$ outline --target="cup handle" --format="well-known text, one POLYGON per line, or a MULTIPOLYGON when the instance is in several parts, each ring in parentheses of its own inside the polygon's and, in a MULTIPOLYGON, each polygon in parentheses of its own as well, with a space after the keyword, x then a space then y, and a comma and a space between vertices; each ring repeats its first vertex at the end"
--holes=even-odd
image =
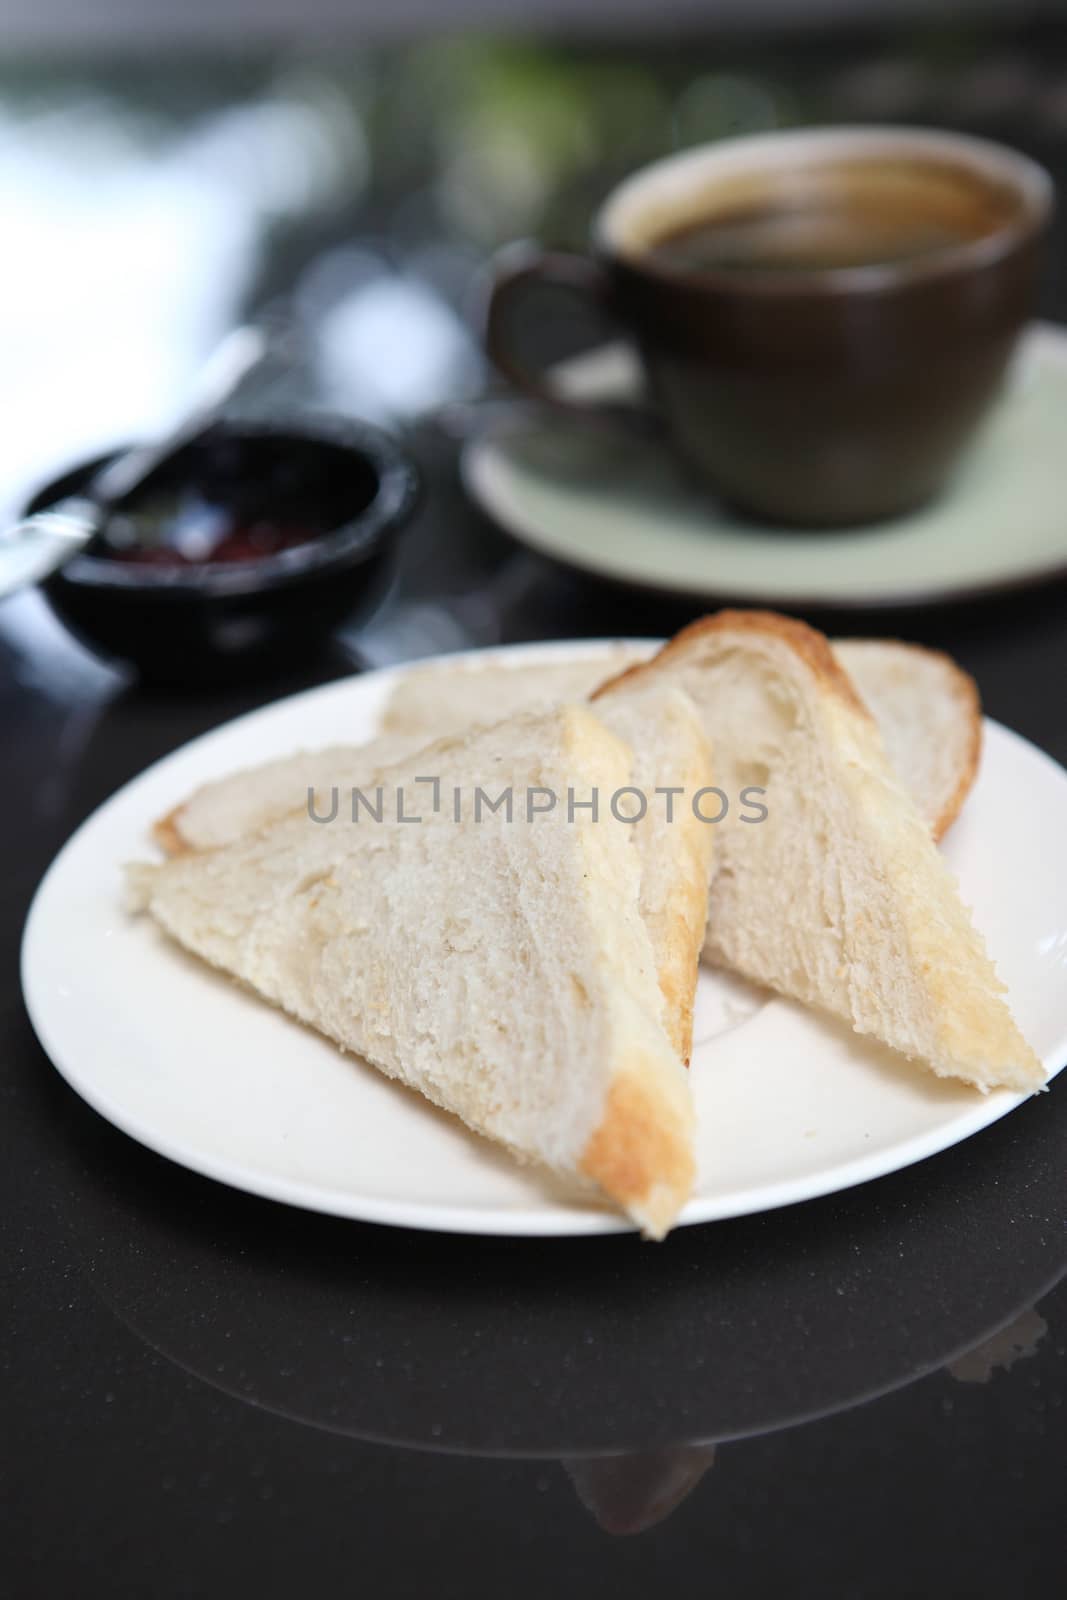
POLYGON ((649 407, 633 402, 587 400, 567 393, 544 375, 526 365, 513 351, 510 336, 512 321, 525 293, 533 287, 549 288, 574 295, 611 320, 615 315, 608 275, 594 260, 584 256, 520 245, 505 250, 495 260, 486 318, 485 345, 491 361, 519 392, 544 405, 588 418, 627 422, 646 431, 659 431, 660 419, 649 407))

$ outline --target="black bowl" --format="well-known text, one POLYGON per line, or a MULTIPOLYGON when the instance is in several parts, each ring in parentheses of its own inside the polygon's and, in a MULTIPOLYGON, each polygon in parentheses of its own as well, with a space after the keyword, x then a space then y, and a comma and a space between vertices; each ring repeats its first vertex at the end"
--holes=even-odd
MULTIPOLYGON (((369 426, 331 417, 275 424, 217 423, 164 461, 125 505, 135 511, 140 500, 188 487, 245 521, 280 519, 324 529, 303 544, 249 561, 174 567, 145 566, 115 558, 99 537, 42 585, 50 607, 75 636, 102 657, 134 666, 143 678, 163 684, 201 683, 274 668, 318 648, 339 623, 363 618, 378 604, 388 581, 394 537, 416 502, 417 476, 413 465, 387 437, 369 426)), ((109 456, 80 464, 37 492, 26 509, 32 513, 84 488, 109 456)))

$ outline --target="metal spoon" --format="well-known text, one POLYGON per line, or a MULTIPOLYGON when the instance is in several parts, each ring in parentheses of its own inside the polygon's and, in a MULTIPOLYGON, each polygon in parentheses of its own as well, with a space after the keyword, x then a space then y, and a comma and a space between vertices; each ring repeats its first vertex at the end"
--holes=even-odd
POLYGON ((199 375, 194 403, 181 422, 161 439, 119 454, 96 473, 85 489, 8 526, 0 535, 0 598, 43 580, 83 549, 104 525, 114 505, 137 490, 160 464, 205 430, 254 367, 279 351, 289 334, 276 318, 234 329, 216 350, 199 375))

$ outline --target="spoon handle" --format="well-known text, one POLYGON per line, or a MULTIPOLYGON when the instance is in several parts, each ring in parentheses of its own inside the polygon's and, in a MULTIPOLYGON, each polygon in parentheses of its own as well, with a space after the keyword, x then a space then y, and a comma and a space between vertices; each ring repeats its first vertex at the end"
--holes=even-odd
POLYGON ((102 516, 100 508, 81 496, 69 496, 56 504, 6 527, 0 535, 0 599, 28 585, 40 582, 84 547, 96 531, 102 516))

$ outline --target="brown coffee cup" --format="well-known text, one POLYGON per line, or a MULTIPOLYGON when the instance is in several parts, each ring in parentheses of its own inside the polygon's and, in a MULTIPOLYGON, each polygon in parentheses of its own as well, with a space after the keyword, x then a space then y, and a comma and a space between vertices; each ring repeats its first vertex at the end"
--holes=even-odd
POLYGON ((600 207, 589 257, 526 250, 500 259, 490 299, 486 346, 497 367, 522 391, 554 406, 590 411, 517 359, 511 336, 524 292, 537 281, 592 298, 638 346, 647 380, 649 406, 683 459, 715 492, 749 514, 806 527, 852 525, 906 512, 937 492, 996 394, 1019 334, 1032 310, 1041 240, 1052 209, 1052 183, 1043 169, 1016 151, 967 136, 915 129, 833 128, 771 134, 726 141, 665 158, 624 181, 600 207), (709 259, 689 259, 687 239, 707 238, 709 259))

